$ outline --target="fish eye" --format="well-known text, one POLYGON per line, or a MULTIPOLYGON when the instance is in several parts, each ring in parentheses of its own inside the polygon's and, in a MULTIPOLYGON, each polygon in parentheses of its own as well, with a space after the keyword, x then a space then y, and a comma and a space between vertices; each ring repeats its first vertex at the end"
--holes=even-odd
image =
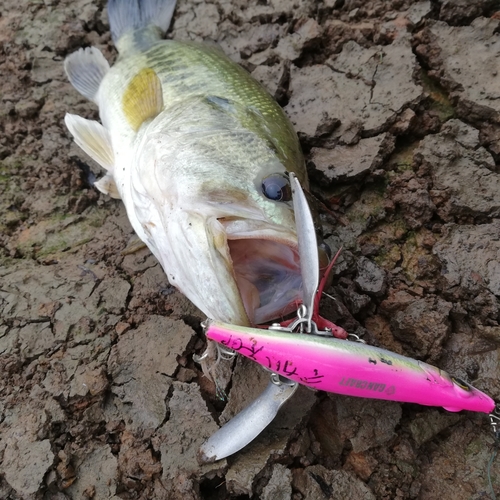
POLYGON ((453 375, 451 378, 452 380, 457 386, 466 391, 470 391, 471 388, 470 387, 468 383, 457 377, 453 377, 453 375))
POLYGON ((275 201, 279 201, 286 202, 292 200, 292 194, 289 179, 285 174, 277 173, 268 176, 263 179, 262 184, 262 192, 267 198, 275 201))

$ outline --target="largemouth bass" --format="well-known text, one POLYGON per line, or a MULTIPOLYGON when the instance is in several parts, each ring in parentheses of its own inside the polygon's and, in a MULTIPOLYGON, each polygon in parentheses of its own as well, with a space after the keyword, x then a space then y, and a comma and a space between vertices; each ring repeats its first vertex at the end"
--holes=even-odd
POLYGON ((175 6, 175 0, 112 0, 107 4, 111 33, 120 55, 112 68, 97 48, 81 49, 66 59, 65 68, 70 81, 80 93, 98 104, 101 123, 66 114, 65 122, 78 145, 108 172, 95 184, 99 190, 123 201, 133 228, 160 262, 170 282, 189 298, 207 317, 228 323, 242 325, 264 323, 294 309, 301 298, 301 278, 288 173, 294 172, 303 186, 307 187, 307 176, 297 136, 281 108, 260 84, 215 46, 161 39, 168 28, 175 6))

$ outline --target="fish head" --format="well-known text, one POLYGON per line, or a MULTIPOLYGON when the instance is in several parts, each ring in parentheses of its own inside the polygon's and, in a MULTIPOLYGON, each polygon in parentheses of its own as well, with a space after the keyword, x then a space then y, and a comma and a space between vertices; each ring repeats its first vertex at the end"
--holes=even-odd
POLYGON ((197 110, 198 120, 185 120, 159 119, 148 128, 138 142, 130 186, 133 210, 128 212, 135 229, 160 261, 171 282, 210 318, 234 324, 260 324, 284 315, 295 309, 302 296, 300 266, 290 184, 287 169, 272 147, 251 131, 206 117, 203 108, 197 110))
POLYGON ((220 230, 219 235, 222 241, 225 264, 231 272, 237 287, 239 295, 251 324, 261 324, 285 315, 296 309, 302 298, 302 279, 301 275, 294 215, 291 200, 290 180, 288 174, 278 162, 270 162, 262 166, 253 178, 247 179, 241 178, 238 186, 227 183, 223 194, 219 189, 213 191, 207 190, 207 196, 205 200, 205 214, 213 210, 213 218, 206 223, 212 225, 215 219, 220 230))

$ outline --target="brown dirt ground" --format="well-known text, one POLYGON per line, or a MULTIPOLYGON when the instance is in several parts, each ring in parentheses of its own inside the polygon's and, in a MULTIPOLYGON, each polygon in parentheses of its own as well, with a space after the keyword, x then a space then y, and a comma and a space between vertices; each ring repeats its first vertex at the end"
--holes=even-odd
MULTIPOLYGON (((134 252, 134 237, 122 204, 97 192, 91 185, 100 170, 73 145, 62 121, 66 111, 95 119, 96 109, 76 93, 64 77, 63 58, 81 46, 96 45, 111 62, 117 56, 109 35, 104 0, 3 0, 0 10, 0 394, 0 499, 247 499, 475 499, 490 498, 486 470, 494 441, 485 415, 358 399, 299 390, 266 432, 234 458, 199 467, 195 454, 201 443, 263 388, 267 377, 257 366, 241 359, 226 369, 229 402, 221 401, 191 357, 204 349, 200 312, 169 285, 157 262, 144 248, 134 252)), ((294 122, 304 148, 326 240, 335 249, 345 246, 329 293, 337 300, 324 299, 322 314, 371 343, 436 364, 500 399, 498 356, 500 341, 500 6, 494 0, 367 0, 179 0, 171 36, 178 39, 215 40, 274 94, 294 122)), ((492 465, 493 488, 500 493, 499 461, 492 465)))

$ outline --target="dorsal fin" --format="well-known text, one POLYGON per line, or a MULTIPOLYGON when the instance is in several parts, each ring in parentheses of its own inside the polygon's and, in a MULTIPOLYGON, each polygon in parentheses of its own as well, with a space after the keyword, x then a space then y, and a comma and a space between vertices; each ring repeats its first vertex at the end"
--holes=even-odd
POLYGON ((151 68, 144 68, 136 75, 132 79, 129 83, 123 95, 122 102, 123 111, 127 120, 132 128, 137 131, 144 122, 157 116, 163 110, 163 99, 161 83, 156 73, 151 68))
POLYGON ((88 48, 78 50, 66 58, 64 62, 64 67, 69 80, 76 90, 85 97, 97 103, 97 93, 102 80, 109 69, 109 64, 100 51, 94 47, 86 47, 88 48))
POLYGON ((113 177, 109 172, 106 175, 93 184, 97 189, 103 193, 108 195, 113 198, 118 199, 122 199, 118 191, 115 181, 113 177))
POLYGON ((114 163, 114 155, 110 138, 108 132, 98 121, 88 120, 77 115, 67 113, 65 117, 65 122, 67 127, 74 138, 75 143, 94 160, 106 170, 112 170, 114 163))

